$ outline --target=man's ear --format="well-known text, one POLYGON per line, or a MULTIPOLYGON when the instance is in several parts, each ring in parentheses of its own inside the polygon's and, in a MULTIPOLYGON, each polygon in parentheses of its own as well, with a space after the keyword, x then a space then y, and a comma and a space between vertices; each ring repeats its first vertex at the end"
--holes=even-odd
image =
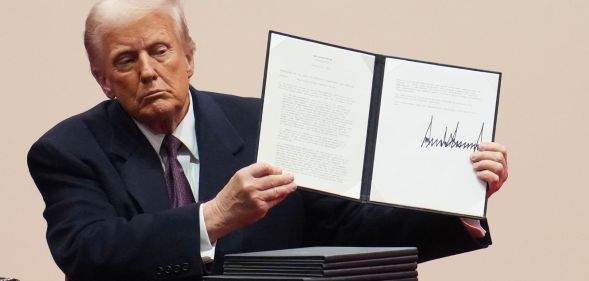
POLYGON ((100 86, 106 96, 110 99, 115 99, 116 97, 114 93, 111 90, 110 84, 108 80, 105 76, 103 72, 97 68, 93 67, 92 66, 91 72, 97 82, 100 86))
POLYGON ((185 55, 187 62, 187 74, 190 79, 194 73, 194 49, 191 49, 186 51, 185 55))

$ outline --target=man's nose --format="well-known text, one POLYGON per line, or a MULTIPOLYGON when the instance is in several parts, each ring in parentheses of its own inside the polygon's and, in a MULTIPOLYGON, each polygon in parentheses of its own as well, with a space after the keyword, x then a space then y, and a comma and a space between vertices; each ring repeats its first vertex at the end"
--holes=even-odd
POLYGON ((152 57, 145 53, 139 54, 138 63, 139 61, 140 79, 143 84, 149 83, 158 78, 158 75, 154 67, 155 67, 155 63, 156 63, 152 57))

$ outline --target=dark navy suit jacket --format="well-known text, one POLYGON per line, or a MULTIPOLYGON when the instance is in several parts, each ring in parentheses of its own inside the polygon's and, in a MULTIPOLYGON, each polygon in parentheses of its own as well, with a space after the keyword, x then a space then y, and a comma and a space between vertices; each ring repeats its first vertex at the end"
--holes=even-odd
MULTIPOLYGON (((199 280, 206 271, 200 257, 198 207, 200 203, 174 209, 170 208, 162 169, 158 156, 130 117, 116 101, 105 101, 86 112, 65 120, 43 135, 32 147, 28 156, 29 169, 46 203, 44 214, 48 224, 47 239, 52 255, 60 268, 75 280, 199 280)), ((481 240, 474 239, 465 231, 458 218, 403 209, 361 204, 350 201, 299 190, 269 212, 262 220, 220 239, 217 243, 213 273, 220 273, 224 254, 231 253, 318 245, 373 246, 417 246, 422 261, 485 247, 490 244, 489 236, 481 240)), ((254 162, 260 111, 260 100, 199 91, 191 88, 197 125, 196 129, 200 158, 199 198, 202 203, 210 200, 220 191, 237 170, 254 162)))

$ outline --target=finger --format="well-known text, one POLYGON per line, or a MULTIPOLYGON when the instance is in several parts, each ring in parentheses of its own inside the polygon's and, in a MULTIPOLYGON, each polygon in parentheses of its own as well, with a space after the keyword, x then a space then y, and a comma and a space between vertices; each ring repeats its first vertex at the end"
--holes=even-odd
POLYGON ((477 177, 481 180, 486 182, 490 185, 500 182, 498 181, 500 180, 499 175, 498 175, 488 170, 482 170, 484 171, 480 171, 476 172, 477 177))
POLYGON ((504 145, 494 142, 485 142, 487 143, 483 143, 479 144, 479 150, 482 151, 494 151, 499 152, 505 155, 507 155, 507 149, 504 145))
POLYGON ((483 143, 479 145, 479 151, 482 152, 487 152, 485 151, 492 152, 498 152, 502 154, 502 158, 506 161, 503 163, 505 167, 507 163, 508 153, 508 149, 503 145, 498 143, 492 142, 489 143, 483 143))
POLYGON ((281 203, 285 199, 293 192, 296 191, 296 185, 293 185, 295 186, 289 188, 289 192, 281 194, 280 196, 276 197, 276 199, 268 201, 267 200, 268 208, 268 209, 272 209, 273 208, 277 205, 281 203))
POLYGON ((504 171, 504 167, 502 163, 490 160, 482 160, 477 162, 473 163, 473 167, 475 171, 478 171, 489 170, 494 173, 498 175, 502 175, 504 171))
POLYGON ((262 177, 256 179, 255 182, 256 189, 260 190, 264 190, 288 184, 294 181, 294 176, 291 174, 283 174, 279 175, 269 175, 262 177))
POLYGON ((494 151, 478 151, 480 152, 475 152, 471 155, 470 160, 474 163, 485 160, 489 160, 494 161, 500 163, 504 166, 506 166, 506 158, 505 158, 503 153, 498 152, 494 151))
POLYGON ((246 167, 242 169, 242 171, 254 177, 260 177, 273 174, 275 175, 280 174, 283 172, 280 168, 272 166, 269 164, 262 162, 258 162, 246 167))
POLYGON ((266 190, 260 191, 260 198, 267 202, 271 202, 277 200, 281 200, 282 198, 295 191, 297 187, 296 183, 292 182, 289 183, 284 185, 283 185, 271 188, 266 190))

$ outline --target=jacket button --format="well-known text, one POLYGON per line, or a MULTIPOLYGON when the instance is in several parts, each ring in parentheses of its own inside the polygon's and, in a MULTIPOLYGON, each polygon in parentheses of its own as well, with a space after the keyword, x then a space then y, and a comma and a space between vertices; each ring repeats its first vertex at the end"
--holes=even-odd
POLYGON ((161 266, 157 266, 155 275, 158 277, 161 277, 163 273, 163 267, 161 266))

